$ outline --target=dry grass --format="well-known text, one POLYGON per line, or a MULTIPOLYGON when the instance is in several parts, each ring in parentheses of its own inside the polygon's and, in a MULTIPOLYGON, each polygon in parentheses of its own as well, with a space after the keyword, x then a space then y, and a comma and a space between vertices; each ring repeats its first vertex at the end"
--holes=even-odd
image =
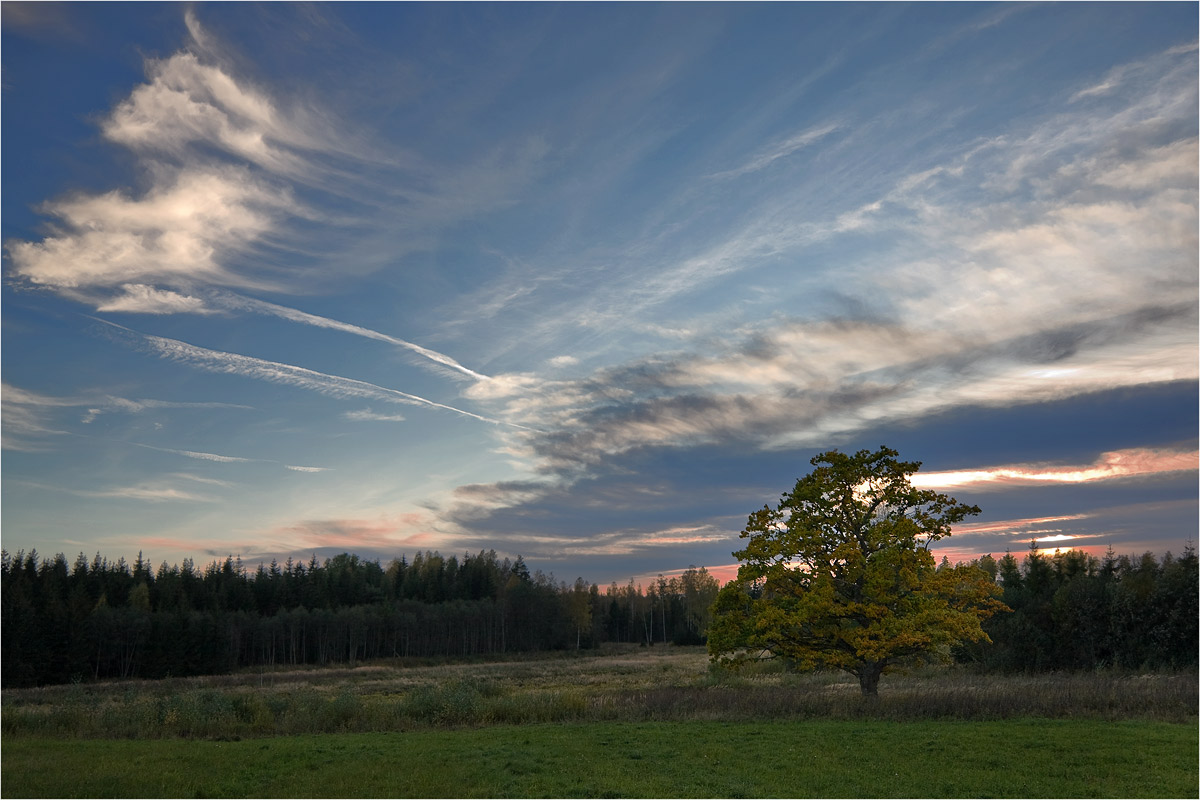
POLYGON ((864 701, 853 678, 841 673, 795 674, 774 665, 759 665, 734 674, 712 667, 701 648, 623 648, 603 654, 496 662, 408 666, 392 660, 349 668, 281 670, 195 678, 85 684, 4 691, 2 724, 5 735, 153 738, 174 737, 223 738, 306 733, 389 731, 428 727, 574 721, 825 719, 941 719, 990 720, 1022 717, 1128 719, 1188 722, 1197 719, 1197 675, 1058 674, 1029 676, 976 675, 962 669, 929 667, 884 678, 877 701, 864 701))

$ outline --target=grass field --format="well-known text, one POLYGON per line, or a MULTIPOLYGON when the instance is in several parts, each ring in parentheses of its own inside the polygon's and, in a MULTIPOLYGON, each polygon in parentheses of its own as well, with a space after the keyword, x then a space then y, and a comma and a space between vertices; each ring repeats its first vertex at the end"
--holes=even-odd
POLYGON ((550 724, 372 734, 314 735, 220 742, 23 739, 3 745, 3 788, 5 797, 385 797, 1194 797, 1197 786, 1195 727, 1151 722, 1112 722, 1101 725, 1079 720, 1011 720, 994 722, 685 722, 550 724))
POLYGON ((325 670, 289 670, 200 678, 53 687, 3 692, 2 796, 98 796, 698 796, 851 796, 1196 797, 1197 788, 1197 677, 1104 675, 978 676, 965 671, 928 668, 884 679, 877 702, 863 702, 852 678, 826 673, 799 675, 771 667, 735 674, 711 670, 701 649, 654 648, 508 662, 414 666, 384 663, 325 670))

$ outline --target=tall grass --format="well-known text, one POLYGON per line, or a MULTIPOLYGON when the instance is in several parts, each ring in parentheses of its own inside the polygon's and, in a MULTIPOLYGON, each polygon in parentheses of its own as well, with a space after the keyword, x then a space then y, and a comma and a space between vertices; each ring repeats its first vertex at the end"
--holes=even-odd
POLYGON ((925 667, 911 674, 885 677, 878 700, 863 699, 854 680, 839 673, 795 674, 771 665, 732 673, 710 666, 701 649, 673 648, 549 660, 405 667, 392 662, 325 670, 296 670, 197 678, 49 687, 4 692, 0 728, 5 736, 232 739, 295 734, 398 731, 429 728, 578 721, 792 720, 796 719, 957 720, 996 720, 1022 717, 1156 720, 1167 722, 1194 722, 1197 717, 1197 674, 1131 675, 1104 673, 1013 676, 977 675, 961 669, 925 667))

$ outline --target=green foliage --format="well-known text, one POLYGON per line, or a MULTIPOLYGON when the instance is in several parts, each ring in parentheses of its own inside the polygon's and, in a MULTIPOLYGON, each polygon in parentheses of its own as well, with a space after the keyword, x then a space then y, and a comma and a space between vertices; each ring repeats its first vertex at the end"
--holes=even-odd
POLYGON ((731 663, 765 656, 785 658, 800 668, 834 667, 858 676, 863 694, 876 695, 879 676, 920 655, 948 656, 951 645, 987 638, 980 623, 1003 606, 993 598, 1001 592, 984 570, 971 566, 937 569, 928 545, 950 535, 952 525, 980 510, 931 491, 914 488, 907 478, 919 469, 919 462, 899 462, 896 452, 885 447, 873 453, 863 450, 851 456, 831 451, 812 458, 814 470, 800 480, 775 508, 767 506, 751 515, 742 536, 749 541, 744 549, 733 554, 742 562, 736 579, 721 590, 715 605, 716 618, 708 636, 712 657, 731 663))
POLYGON ((1080 720, 1019 720, 991 723, 822 721, 752 722, 721 724, 682 722, 558 724, 445 731, 424 731, 203 742, 157 741, 6 739, 1 756, 7 792, 30 797, 98 796, 209 797, 934 797, 1182 797, 1194 795, 1197 779, 1196 726, 1130 722, 1102 725, 1080 720), (862 758, 864 742, 871 742, 871 758, 862 758))

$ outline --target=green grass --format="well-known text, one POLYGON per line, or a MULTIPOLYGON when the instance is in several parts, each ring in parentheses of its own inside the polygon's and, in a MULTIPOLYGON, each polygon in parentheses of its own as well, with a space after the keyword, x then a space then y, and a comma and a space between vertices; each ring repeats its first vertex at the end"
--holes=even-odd
POLYGON ((858 721, 682 722, 552 724, 368 734, 314 735, 229 741, 9 739, 1 752, 4 797, 296 797, 607 797, 1195 797, 1197 788, 1197 727, 1171 723, 1028 719, 987 722, 866 722, 858 721))
POLYGON ((703 651, 695 648, 633 648, 605 653, 460 664, 407 664, 397 661, 321 669, 292 669, 157 681, 125 681, 4 691, 0 718, 3 797, 274 796, 489 796, 739 796, 986 797, 1197 796, 1197 674, 1118 674, 982 675, 960 668, 925 667, 884 678, 877 701, 863 700, 853 679, 838 673, 797 674, 772 663, 733 673, 711 668, 703 651))

